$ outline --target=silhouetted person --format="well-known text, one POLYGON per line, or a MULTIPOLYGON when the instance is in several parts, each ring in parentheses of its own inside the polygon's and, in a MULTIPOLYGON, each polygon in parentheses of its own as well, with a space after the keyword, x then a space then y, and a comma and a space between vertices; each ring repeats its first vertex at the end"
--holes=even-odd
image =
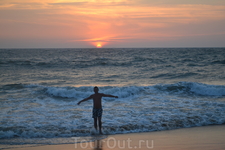
POLYGON ((102 97, 113 97, 118 98, 118 96, 108 95, 102 93, 98 93, 99 90, 97 86, 93 88, 95 89, 94 90, 95 94, 92 95, 87 98, 86 98, 82 100, 77 103, 78 105, 82 102, 92 99, 93 99, 93 111, 92 118, 94 118, 94 126, 97 131, 97 122, 98 120, 99 129, 99 133, 102 134, 102 133, 101 129, 102 125, 101 119, 103 110, 102 107, 102 100, 101 102, 102 97))

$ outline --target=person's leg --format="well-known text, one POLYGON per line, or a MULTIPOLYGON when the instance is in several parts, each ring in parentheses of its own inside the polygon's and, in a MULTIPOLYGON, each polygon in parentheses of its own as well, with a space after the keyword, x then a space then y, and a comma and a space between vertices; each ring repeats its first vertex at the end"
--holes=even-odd
POLYGON ((99 129, 99 133, 102 134, 102 129, 101 131, 102 126, 101 117, 98 117, 98 121, 99 129))
POLYGON ((97 132, 97 118, 94 118, 94 126, 97 132))

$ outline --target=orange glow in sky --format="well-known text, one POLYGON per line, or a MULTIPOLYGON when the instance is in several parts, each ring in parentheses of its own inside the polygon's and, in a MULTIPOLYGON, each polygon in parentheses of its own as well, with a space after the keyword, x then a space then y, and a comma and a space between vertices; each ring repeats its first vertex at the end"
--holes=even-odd
POLYGON ((216 47, 225 47, 225 0, 219 0, 159 0, 155 1, 149 0, 0 0, 0 48, 65 48, 69 47, 74 48, 101 47, 216 47))

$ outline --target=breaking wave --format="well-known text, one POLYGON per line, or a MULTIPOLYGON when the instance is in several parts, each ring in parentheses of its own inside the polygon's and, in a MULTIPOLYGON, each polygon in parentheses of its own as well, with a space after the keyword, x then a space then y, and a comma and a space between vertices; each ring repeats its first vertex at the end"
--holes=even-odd
MULTIPOLYGON (((138 86, 118 87, 112 87, 108 86, 104 87, 100 87, 101 91, 101 92, 106 93, 117 95, 121 98, 126 98, 132 96, 137 96, 146 94, 153 91, 158 92, 165 92, 170 93, 191 95, 202 96, 216 96, 218 97, 225 96, 225 86, 221 85, 211 85, 193 82, 177 82, 179 83, 171 84, 159 84, 152 86, 138 86)), ((46 93, 53 96, 65 98, 80 98, 83 96, 87 96, 91 94, 92 92, 92 87, 46 87, 45 90, 46 93)))
MULTIPOLYGON (((104 108, 104 114, 103 118, 104 130, 105 134, 112 134, 138 132, 143 132, 167 130, 180 128, 209 125, 214 124, 225 124, 225 102, 202 100, 201 97, 221 97, 225 96, 225 86, 219 85, 210 85, 193 82, 179 82, 174 84, 159 84, 151 86, 129 86, 125 87, 107 86, 100 87, 100 92, 119 96, 119 99, 108 98, 104 98, 103 102, 104 108), (182 99, 178 97, 182 95, 182 99)), ((6 139, 18 137, 21 138, 54 138, 78 136, 89 136, 92 128, 91 110, 92 103, 88 102, 83 103, 79 107, 75 104, 80 100, 88 96, 93 93, 93 87, 89 86, 79 87, 52 87, 35 84, 26 85, 24 84, 11 84, 1 87, 5 92, 9 92, 13 90, 24 90, 26 87, 32 93, 34 98, 30 99, 23 99, 13 102, 13 98, 10 102, 2 102, 3 115, 6 117, 1 120, 0 131, 0 139, 6 139)))

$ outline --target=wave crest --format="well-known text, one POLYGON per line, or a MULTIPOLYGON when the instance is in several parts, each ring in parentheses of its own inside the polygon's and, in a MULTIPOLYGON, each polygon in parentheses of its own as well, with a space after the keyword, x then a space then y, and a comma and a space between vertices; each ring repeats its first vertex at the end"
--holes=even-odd
POLYGON ((210 85, 201 83, 191 82, 177 82, 179 83, 171 84, 163 84, 155 85, 154 87, 159 90, 167 92, 171 92, 187 94, 205 96, 225 96, 225 86, 221 85, 210 85))

